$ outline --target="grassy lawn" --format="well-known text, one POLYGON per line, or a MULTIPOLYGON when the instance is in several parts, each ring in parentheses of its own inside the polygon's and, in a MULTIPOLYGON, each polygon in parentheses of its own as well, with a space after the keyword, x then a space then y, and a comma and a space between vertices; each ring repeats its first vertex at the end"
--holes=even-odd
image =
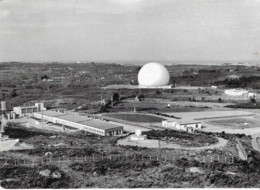
POLYGON ((235 129, 250 128, 258 127, 260 123, 260 120, 249 118, 236 118, 232 119, 220 120, 211 121, 211 123, 218 125, 222 125, 224 127, 233 128, 235 129))
POLYGON ((160 122, 166 119, 159 117, 150 115, 142 114, 126 114, 128 113, 124 114, 112 113, 110 114, 106 114, 105 116, 118 119, 130 121, 135 122, 141 122, 145 123, 145 122, 149 123, 160 122))

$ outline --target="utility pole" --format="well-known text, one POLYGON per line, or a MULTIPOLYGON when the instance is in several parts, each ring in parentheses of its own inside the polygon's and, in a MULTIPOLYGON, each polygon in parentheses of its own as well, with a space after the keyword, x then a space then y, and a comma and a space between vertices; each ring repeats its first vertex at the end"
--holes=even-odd
POLYGON ((43 128, 43 109, 42 111, 42 130, 43 128))

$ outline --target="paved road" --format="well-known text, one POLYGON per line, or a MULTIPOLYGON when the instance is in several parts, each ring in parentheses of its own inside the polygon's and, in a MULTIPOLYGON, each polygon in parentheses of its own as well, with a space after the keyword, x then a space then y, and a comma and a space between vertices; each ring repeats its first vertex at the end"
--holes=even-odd
POLYGON ((251 139, 252 146, 254 149, 255 150, 259 152, 260 152, 260 145, 257 141, 257 138, 260 138, 260 133, 259 133, 257 134, 256 134, 252 136, 252 141, 251 139))
POLYGON ((228 140, 221 138, 216 138, 218 139, 218 143, 207 146, 197 147, 184 147, 176 144, 168 143, 162 141, 154 140, 149 139, 143 140, 134 141, 130 140, 130 137, 128 137, 124 139, 120 139, 118 142, 119 145, 124 145, 137 146, 149 148, 165 148, 174 149, 193 150, 199 150, 214 149, 221 148, 227 145, 228 140))

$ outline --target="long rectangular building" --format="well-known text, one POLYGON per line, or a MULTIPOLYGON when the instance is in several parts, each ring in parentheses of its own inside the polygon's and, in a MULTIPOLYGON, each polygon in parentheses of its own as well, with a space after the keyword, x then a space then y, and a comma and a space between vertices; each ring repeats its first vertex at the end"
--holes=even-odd
POLYGON ((109 136, 118 135, 123 133, 123 128, 122 126, 118 126, 105 121, 103 121, 89 117, 80 115, 74 112, 68 112, 70 111, 63 112, 57 111, 47 110, 45 111, 33 113, 33 116, 36 118, 45 120, 49 122, 55 123, 71 127, 86 131, 92 133, 103 136, 109 136))

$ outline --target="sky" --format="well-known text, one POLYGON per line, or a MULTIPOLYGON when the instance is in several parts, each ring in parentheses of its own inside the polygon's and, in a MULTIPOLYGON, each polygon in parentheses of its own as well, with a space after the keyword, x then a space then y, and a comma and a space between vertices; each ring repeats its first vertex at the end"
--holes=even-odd
POLYGON ((77 62, 99 61, 130 62, 143 62, 156 61, 167 62, 204 61, 212 62, 245 61, 260 62, 260 0, 0 0, 0 62, 10 61, 33 62, 77 62))

